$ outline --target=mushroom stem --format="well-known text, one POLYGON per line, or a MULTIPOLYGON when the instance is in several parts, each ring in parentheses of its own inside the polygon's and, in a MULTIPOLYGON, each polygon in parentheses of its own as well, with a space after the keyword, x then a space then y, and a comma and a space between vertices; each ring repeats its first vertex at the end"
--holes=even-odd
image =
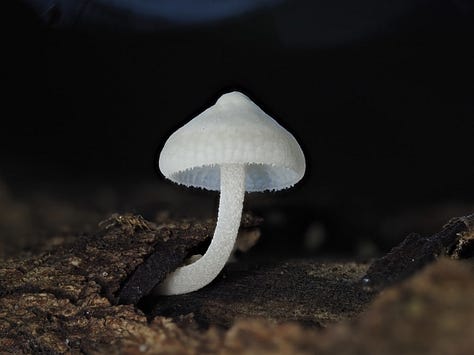
POLYGON ((220 166, 220 184, 221 188, 217 222, 212 241, 204 255, 197 261, 189 265, 183 266, 170 273, 166 279, 159 285, 157 290, 159 294, 166 295, 173 295, 182 294, 195 291, 207 285, 218 275, 225 265, 231 255, 236 239, 241 219, 245 189, 245 166, 241 164, 229 164, 220 166))

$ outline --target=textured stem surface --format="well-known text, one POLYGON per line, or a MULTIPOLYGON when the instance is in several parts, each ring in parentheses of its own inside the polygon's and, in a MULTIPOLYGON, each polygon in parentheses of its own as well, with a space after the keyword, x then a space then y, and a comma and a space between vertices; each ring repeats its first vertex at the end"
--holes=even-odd
POLYGON ((245 165, 221 165, 221 186, 219 206, 217 224, 215 229, 213 238, 205 254, 197 261, 189 265, 178 268, 168 276, 158 288, 158 293, 165 295, 176 295, 195 291, 207 285, 218 275, 225 265, 231 254, 233 249, 240 224, 242 212, 245 189, 245 165))

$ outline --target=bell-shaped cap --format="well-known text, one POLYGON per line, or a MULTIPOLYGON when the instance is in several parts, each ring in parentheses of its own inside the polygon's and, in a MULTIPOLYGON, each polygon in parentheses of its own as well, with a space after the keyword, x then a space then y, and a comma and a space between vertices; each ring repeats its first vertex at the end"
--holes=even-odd
POLYGON ((220 190, 220 166, 224 164, 244 164, 246 168, 245 191, 281 190, 290 187, 296 183, 303 177, 305 170, 305 160, 303 152, 294 137, 261 109, 246 96, 239 92, 231 92, 220 97, 216 103, 172 134, 166 142, 161 152, 159 160, 159 167, 164 176, 177 183, 212 190, 220 190))

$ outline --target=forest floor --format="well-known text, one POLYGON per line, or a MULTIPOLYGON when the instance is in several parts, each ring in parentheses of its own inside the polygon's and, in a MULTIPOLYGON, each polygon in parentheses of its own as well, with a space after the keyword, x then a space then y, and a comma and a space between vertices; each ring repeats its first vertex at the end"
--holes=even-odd
POLYGON ((426 236, 411 234, 385 255, 368 259, 340 254, 288 256, 266 253, 259 249, 246 251, 259 238, 264 220, 247 213, 242 220, 236 257, 210 285, 196 292, 177 296, 157 296, 152 289, 191 255, 204 251, 212 235, 216 220, 172 218, 166 213, 161 213, 148 220, 137 214, 126 213, 104 216, 92 209, 79 209, 66 203, 44 199, 23 201, 13 198, 4 185, 0 187, 0 348, 0 353, 25 354, 35 353, 140 354, 399 354, 471 354, 474 345, 474 214, 456 218, 446 217, 446 224, 436 233, 426 236), (76 223, 55 230, 70 218, 76 223))

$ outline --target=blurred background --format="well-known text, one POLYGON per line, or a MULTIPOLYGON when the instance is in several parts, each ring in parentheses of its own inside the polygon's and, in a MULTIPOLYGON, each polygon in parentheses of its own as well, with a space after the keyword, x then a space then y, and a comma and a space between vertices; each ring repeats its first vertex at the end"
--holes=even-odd
POLYGON ((247 195, 246 209, 264 218, 260 247, 277 255, 339 255, 371 257, 394 246, 410 232, 433 233, 451 217, 474 212, 474 170, 473 147, 474 119, 474 75, 472 49, 474 41, 474 4, 468 0, 427 1, 423 0, 376 1, 242 0, 2 0, 1 72, 0 185, 0 256, 27 249, 44 240, 93 230, 99 220, 114 212, 136 212, 152 220, 164 215, 202 218, 216 216, 217 194, 179 187, 165 180, 155 168, 155 156, 171 133, 213 103, 222 94, 233 89, 243 91, 294 135, 305 151, 308 168, 304 180, 290 191, 247 195))

